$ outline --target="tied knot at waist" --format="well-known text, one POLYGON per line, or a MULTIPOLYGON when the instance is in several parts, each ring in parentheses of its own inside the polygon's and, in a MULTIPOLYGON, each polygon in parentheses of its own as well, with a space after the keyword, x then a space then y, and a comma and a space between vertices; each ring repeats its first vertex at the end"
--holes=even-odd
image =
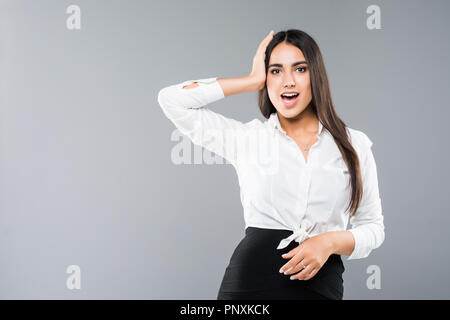
POLYGON ((305 240, 309 238, 309 233, 314 225, 308 220, 304 219, 301 223, 300 226, 293 228, 293 234, 286 238, 281 240, 277 248, 278 249, 282 249, 286 247, 290 244, 292 240, 294 240, 300 244, 301 243, 305 240))

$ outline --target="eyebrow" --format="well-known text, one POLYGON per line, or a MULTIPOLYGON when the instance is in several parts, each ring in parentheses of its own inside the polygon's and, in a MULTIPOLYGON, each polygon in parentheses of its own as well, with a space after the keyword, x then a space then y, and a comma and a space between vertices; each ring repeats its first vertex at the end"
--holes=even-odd
MULTIPOLYGON (((292 66, 296 66, 302 64, 307 64, 307 62, 305 61, 298 61, 294 63, 293 62, 292 66)), ((270 64, 268 67, 268 68, 273 67, 283 67, 283 65, 278 63, 273 63, 275 64, 270 64)))

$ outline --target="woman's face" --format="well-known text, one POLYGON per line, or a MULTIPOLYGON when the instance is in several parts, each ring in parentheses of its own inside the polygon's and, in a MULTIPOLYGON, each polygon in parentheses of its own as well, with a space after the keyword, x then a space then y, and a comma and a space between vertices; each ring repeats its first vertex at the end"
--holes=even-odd
POLYGON ((282 42, 275 47, 272 52, 269 61, 269 67, 267 73, 267 87, 269 98, 279 113, 286 118, 290 118, 295 117, 303 111, 309 104, 312 98, 310 82, 310 74, 308 65, 306 64, 306 60, 301 50, 296 46, 282 42), (284 92, 294 92, 299 93, 297 97, 290 100, 281 96, 284 92))

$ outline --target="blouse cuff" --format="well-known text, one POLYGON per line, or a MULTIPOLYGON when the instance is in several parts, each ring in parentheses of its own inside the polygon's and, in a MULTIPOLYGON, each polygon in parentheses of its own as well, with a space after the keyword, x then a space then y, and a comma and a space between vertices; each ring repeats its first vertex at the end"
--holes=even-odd
POLYGON ((364 252, 364 248, 361 242, 362 242, 364 238, 364 234, 361 234, 361 230, 355 228, 353 229, 349 229, 349 230, 352 234, 354 238, 355 246, 354 244, 354 249, 350 256, 348 256, 347 260, 358 259, 363 258, 368 256, 368 253, 364 252))
POLYGON ((206 105, 221 99, 225 97, 223 90, 217 80, 217 77, 211 77, 213 78, 208 78, 193 80, 188 80, 183 82, 179 84, 178 89, 181 90, 201 90, 201 96, 202 100, 199 106, 190 107, 194 109, 200 108, 206 105), (182 87, 193 83, 198 82, 198 87, 190 88, 188 89, 182 87))

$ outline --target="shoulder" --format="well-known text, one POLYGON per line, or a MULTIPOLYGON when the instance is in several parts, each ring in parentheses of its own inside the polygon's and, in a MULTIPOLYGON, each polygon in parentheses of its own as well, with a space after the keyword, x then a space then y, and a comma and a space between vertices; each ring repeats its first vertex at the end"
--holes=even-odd
POLYGON ((250 127, 260 127, 265 125, 267 121, 268 120, 261 121, 260 119, 256 118, 255 118, 251 120, 247 122, 246 121, 246 125, 250 127))
POLYGON ((268 128, 268 124, 267 120, 265 120, 263 121, 257 118, 255 118, 243 123, 245 129, 257 129, 261 130, 261 129, 265 130, 268 128))
POLYGON ((358 150, 363 152, 368 150, 372 146, 373 142, 372 141, 368 136, 367 134, 360 130, 348 127, 346 127, 347 131, 349 132, 349 136, 352 144, 354 148, 357 148, 358 150))
POLYGON ((262 120, 258 118, 254 118, 245 122, 241 122, 241 126, 239 126, 239 134, 242 138, 246 137, 250 137, 254 138, 259 139, 263 137, 269 138, 273 136, 270 123, 266 119, 262 120))

